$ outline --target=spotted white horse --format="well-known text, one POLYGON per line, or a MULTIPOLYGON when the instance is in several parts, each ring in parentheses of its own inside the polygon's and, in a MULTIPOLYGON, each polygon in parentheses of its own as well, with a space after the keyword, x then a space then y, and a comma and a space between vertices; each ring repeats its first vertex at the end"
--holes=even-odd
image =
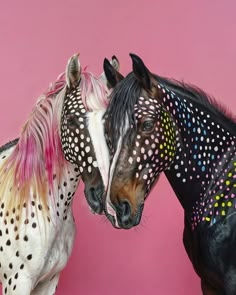
MULTIPOLYGON (((58 283, 60 273, 66 264, 71 253, 76 232, 72 210, 72 201, 81 176, 85 183, 85 191, 88 202, 93 211, 101 213, 101 206, 97 202, 102 194, 107 182, 109 163, 108 153, 96 150, 96 138, 90 136, 89 128, 96 126, 98 136, 103 130, 103 125, 96 122, 101 119, 108 103, 107 96, 107 89, 102 81, 87 71, 82 71, 78 59, 78 55, 74 55, 68 62, 66 72, 51 86, 47 92, 39 98, 28 120, 22 129, 19 139, 13 141, 0 148, 0 279, 3 289, 3 294, 29 295, 54 294, 58 283), (103 186, 95 187, 99 176, 103 181, 103 186), (89 190, 86 192, 86 183, 89 183, 89 190)), ((113 59, 114 63, 118 66, 117 61, 113 59)))

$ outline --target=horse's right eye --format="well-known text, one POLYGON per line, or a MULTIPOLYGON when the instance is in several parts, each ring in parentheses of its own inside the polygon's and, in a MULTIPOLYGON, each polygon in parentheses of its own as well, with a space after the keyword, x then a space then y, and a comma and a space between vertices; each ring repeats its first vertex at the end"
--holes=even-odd
POLYGON ((142 131, 147 132, 149 132, 153 130, 154 126, 154 121, 150 120, 146 120, 148 121, 144 121, 142 127, 142 131))

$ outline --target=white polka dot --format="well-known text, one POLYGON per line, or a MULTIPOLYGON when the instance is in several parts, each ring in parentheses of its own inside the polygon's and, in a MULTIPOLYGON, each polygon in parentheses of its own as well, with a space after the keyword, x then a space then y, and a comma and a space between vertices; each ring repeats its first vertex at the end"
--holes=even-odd
POLYGON ((94 167, 98 167, 98 165, 96 161, 94 161, 93 164, 94 167))

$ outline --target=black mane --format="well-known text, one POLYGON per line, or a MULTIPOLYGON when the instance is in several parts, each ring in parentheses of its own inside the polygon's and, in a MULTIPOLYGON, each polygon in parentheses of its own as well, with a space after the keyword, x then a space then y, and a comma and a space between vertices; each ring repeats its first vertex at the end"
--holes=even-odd
POLYGON ((1 153, 10 148, 14 146, 18 143, 19 139, 18 137, 17 139, 15 139, 7 143, 0 147, 0 153, 1 153))
MULTIPOLYGON (((115 130, 111 135, 113 144, 115 147, 120 136, 125 125, 126 117, 127 117, 129 126, 134 123, 134 106, 141 94, 142 89, 133 72, 131 72, 116 86, 111 94, 110 103, 105 115, 109 117, 109 119, 111 130, 115 130)), ((217 122, 223 126, 228 131, 236 135, 236 118, 223 106, 212 97, 199 88, 183 82, 154 75, 158 83, 159 83, 175 94, 179 97, 192 102, 196 106, 198 106, 206 112, 213 115, 217 122)))
POLYGON ((126 76, 126 78, 119 82, 112 92, 110 98, 110 103, 105 113, 105 117, 109 116, 109 119, 111 130, 114 130, 111 135, 111 139, 114 146, 116 146, 118 140, 125 126, 126 118, 127 115, 129 126, 134 123, 134 106, 138 99, 141 93, 141 88, 139 83, 135 77, 134 73, 132 72, 126 76))
POLYGON ((158 82, 164 86, 169 90, 174 92, 178 97, 183 98, 202 107, 204 110, 215 117, 217 122, 225 127, 227 130, 236 135, 236 117, 223 105, 213 97, 209 95, 204 91, 198 87, 190 84, 171 79, 158 76, 155 76, 158 82))

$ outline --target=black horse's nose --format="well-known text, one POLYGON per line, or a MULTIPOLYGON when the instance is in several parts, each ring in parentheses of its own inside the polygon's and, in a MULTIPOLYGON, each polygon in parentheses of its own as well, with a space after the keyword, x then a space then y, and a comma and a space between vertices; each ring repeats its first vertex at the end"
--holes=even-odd
POLYGON ((129 201, 125 200, 123 200, 117 207, 117 214, 118 220, 122 228, 124 228, 128 229, 128 228, 132 227, 133 224, 131 216, 132 214, 132 209, 130 204, 129 201))
POLYGON ((138 204, 136 209, 136 213, 134 214, 132 214, 132 209, 131 205, 129 201, 125 199, 126 200, 121 201, 115 206, 116 210, 117 220, 119 224, 120 227, 124 229, 129 229, 132 227, 136 226, 140 223, 143 210, 144 206, 144 203, 138 204))
POLYGON ((101 193, 96 191, 94 187, 92 187, 87 191, 86 196, 88 202, 91 208, 95 213, 100 214, 103 212, 103 208, 102 195, 101 193))

